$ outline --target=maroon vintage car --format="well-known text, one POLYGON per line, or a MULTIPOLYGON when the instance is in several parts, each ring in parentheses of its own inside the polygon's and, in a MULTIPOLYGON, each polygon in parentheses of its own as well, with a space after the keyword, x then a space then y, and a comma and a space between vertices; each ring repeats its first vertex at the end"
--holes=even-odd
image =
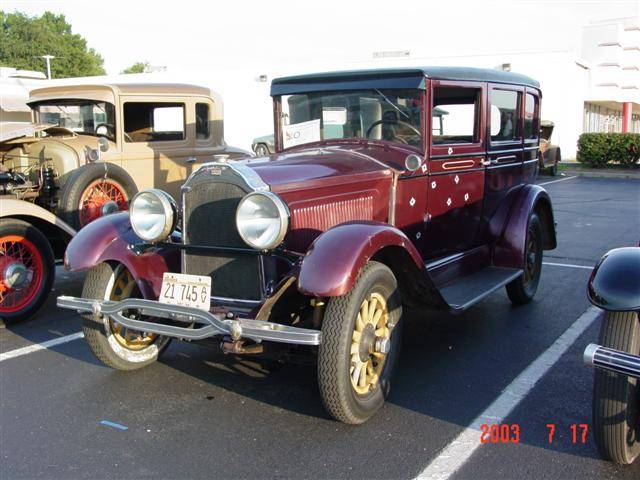
POLYGON ((337 420, 354 424, 364 422, 383 404, 399 354, 403 304, 460 313, 504 285, 512 302, 523 305, 534 297, 540 277, 543 250, 557 246, 552 208, 547 192, 533 183, 538 170, 540 90, 537 82, 522 75, 492 70, 435 67, 329 73, 283 78, 273 81, 276 154, 269 157, 206 164, 191 175, 182 188, 181 208, 160 190, 147 190, 135 196, 129 213, 115 214, 95 221, 78 234, 67 249, 66 265, 69 270, 89 269, 82 298, 59 297, 57 305, 84 313, 84 334, 95 355, 107 365, 124 370, 139 368, 156 360, 171 338, 206 342, 215 337, 226 353, 259 353, 278 347, 288 353, 308 352, 317 357, 318 382, 325 407, 337 420))

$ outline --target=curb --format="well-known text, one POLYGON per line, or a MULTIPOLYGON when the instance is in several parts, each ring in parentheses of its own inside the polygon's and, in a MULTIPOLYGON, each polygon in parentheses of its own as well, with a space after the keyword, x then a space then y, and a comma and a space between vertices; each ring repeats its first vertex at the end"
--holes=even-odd
POLYGON ((588 170, 587 171, 577 170, 563 170, 558 171, 559 174, 563 174, 567 176, 577 176, 595 178, 625 179, 631 179, 640 180, 640 172, 612 172, 588 170))

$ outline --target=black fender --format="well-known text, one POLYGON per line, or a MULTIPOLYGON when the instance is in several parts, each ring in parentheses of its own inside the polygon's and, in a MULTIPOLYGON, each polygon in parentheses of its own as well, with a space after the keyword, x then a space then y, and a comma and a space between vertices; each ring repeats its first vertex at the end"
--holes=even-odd
POLYGON ((594 268, 588 283, 587 292, 590 302, 594 305, 608 311, 640 311, 640 247, 625 247, 611 250, 602 257, 594 268))

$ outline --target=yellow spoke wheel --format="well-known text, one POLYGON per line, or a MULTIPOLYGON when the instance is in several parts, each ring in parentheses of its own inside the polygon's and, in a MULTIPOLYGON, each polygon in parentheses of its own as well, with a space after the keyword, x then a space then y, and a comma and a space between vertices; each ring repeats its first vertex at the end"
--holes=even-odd
MULTIPOLYGON (((156 335, 152 333, 144 333, 128 329, 110 319, 109 326, 112 334, 119 344, 130 350, 141 350, 149 346, 155 340, 156 335)), ((116 277, 110 299, 117 301, 130 298, 137 286, 135 280, 128 270, 122 269, 119 275, 116 277)))
POLYGON ((350 353, 351 357, 349 374, 352 386, 356 393, 363 395, 368 393, 377 387, 381 372, 386 358, 391 332, 388 325, 389 315, 386 301, 382 295, 376 292, 372 292, 362 301, 353 330, 350 353))

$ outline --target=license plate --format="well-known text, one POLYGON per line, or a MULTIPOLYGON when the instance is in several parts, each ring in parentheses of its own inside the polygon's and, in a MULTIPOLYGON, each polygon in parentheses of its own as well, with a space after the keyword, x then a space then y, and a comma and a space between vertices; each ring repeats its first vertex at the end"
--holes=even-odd
POLYGON ((163 303, 196 308, 208 311, 210 307, 211 285, 211 278, 208 276, 202 276, 172 273, 166 272, 163 276, 162 286, 159 301, 163 303))

